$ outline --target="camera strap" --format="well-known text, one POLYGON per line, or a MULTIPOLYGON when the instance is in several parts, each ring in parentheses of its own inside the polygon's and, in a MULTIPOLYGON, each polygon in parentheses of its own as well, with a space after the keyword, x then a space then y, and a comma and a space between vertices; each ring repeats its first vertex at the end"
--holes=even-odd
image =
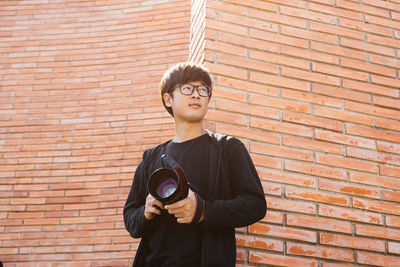
POLYGON ((222 150, 222 146, 223 138, 219 138, 215 136, 215 133, 208 132, 209 135, 211 139, 211 144, 209 148, 209 183, 208 200, 213 201, 215 200, 219 181, 220 172, 221 164, 222 150), (215 181, 214 183, 212 182, 215 181))

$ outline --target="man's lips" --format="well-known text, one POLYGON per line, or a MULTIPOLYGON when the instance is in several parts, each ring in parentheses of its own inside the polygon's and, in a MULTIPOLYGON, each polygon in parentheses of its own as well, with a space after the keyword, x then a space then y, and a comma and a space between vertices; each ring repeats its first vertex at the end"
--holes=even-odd
POLYGON ((200 104, 196 103, 192 103, 188 105, 191 107, 196 107, 200 108, 202 106, 200 104))

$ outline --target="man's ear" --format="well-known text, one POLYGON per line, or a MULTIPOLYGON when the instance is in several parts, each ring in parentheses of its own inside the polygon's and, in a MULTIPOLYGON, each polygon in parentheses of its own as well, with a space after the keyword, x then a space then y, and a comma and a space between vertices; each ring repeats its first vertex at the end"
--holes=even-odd
POLYGON ((173 105, 171 104, 172 96, 168 93, 164 93, 163 95, 163 99, 165 103, 165 104, 167 107, 171 107, 173 105))

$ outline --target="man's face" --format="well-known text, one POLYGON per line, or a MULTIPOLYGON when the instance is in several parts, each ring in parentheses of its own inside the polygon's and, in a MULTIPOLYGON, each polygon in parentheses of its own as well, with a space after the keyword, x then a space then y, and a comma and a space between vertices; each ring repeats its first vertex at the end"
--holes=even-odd
POLYGON ((198 81, 196 82, 192 82, 176 87, 172 93, 173 97, 171 97, 167 92, 163 95, 166 105, 172 108, 175 120, 194 123, 202 121, 208 110, 209 96, 205 96, 205 91, 201 87, 195 87, 203 84, 203 83, 198 81))

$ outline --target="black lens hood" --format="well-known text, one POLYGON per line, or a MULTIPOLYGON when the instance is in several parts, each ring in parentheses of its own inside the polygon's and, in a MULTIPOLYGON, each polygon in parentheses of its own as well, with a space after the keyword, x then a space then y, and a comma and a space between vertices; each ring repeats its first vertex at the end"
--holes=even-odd
POLYGON ((188 180, 186 174, 181 166, 173 159, 165 154, 164 153, 161 157, 163 167, 158 169, 153 172, 148 180, 147 185, 148 192, 156 199, 163 203, 164 205, 173 203, 177 201, 181 200, 187 197, 189 188, 188 184, 188 180), (166 197, 161 196, 157 193, 157 189, 163 181, 171 178, 174 180, 177 186, 176 190, 170 195, 166 197))

